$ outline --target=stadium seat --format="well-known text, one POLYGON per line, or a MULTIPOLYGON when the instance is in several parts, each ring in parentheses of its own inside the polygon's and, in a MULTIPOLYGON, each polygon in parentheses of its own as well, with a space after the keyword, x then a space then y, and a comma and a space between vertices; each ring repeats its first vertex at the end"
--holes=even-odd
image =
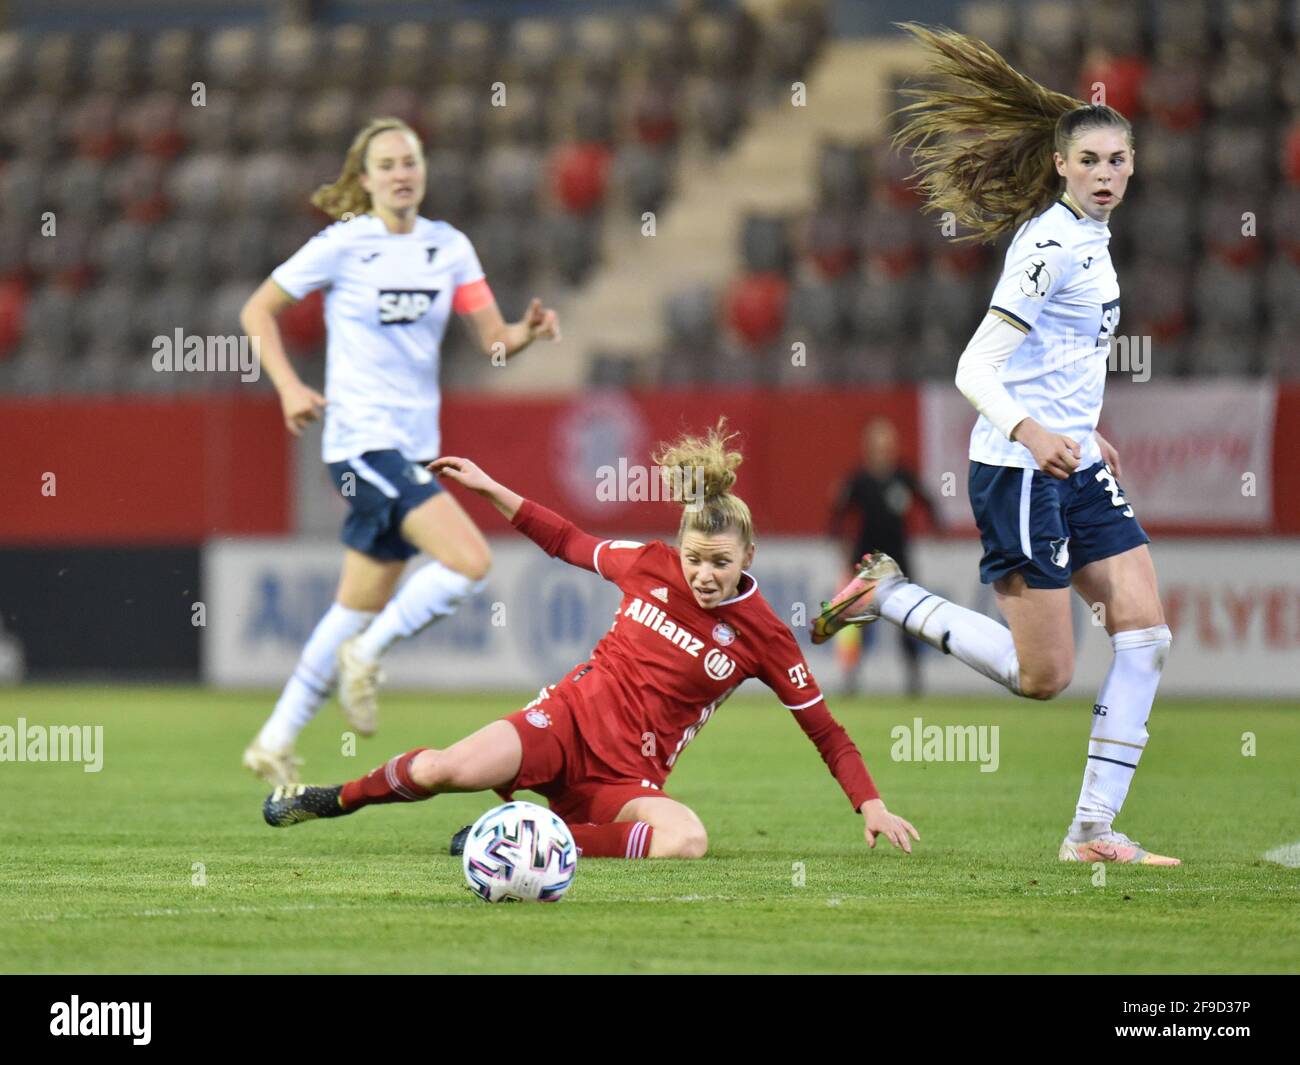
POLYGON ((357 88, 368 82, 373 61, 371 36, 367 27, 356 23, 345 23, 330 30, 324 48, 327 58, 322 75, 322 84, 342 88, 357 88))
POLYGON ((138 42, 129 31, 112 30, 98 35, 91 46, 89 62, 89 86, 93 91, 121 95, 129 92, 137 82, 137 71, 139 67, 138 42))
POLYGON ((804 242, 810 262, 822 278, 833 279, 841 277, 853 271, 857 265, 858 253, 854 232, 856 217, 852 212, 821 210, 814 214, 807 224, 804 242))
POLYGON ((446 37, 446 49, 440 67, 444 68, 447 80, 460 83, 486 98, 490 91, 490 84, 494 79, 500 48, 490 24, 484 20, 464 19, 452 25, 446 37))
POLYGON ((254 29, 243 26, 217 30, 209 39, 204 50, 203 72, 209 89, 243 90, 253 87, 264 74, 266 64, 263 57, 262 38, 254 29))
POLYGON ((32 82, 39 93, 52 95, 65 100, 79 89, 84 57, 78 54, 77 42, 72 33, 65 31, 55 31, 44 35, 36 45, 31 64, 32 82))
POLYGON ((862 207, 866 198, 868 154, 865 145, 828 142, 822 146, 818 156, 817 189, 818 201, 823 207, 840 210, 850 210, 862 207))
POLYGON ((1015 13, 1010 6, 997 0, 962 3, 958 10, 957 26, 962 32, 984 41, 1001 54, 1008 55, 1014 51, 1015 39, 1015 13))
POLYGON ((1154 11, 1154 35, 1158 47, 1166 47, 1180 55, 1192 57, 1202 56, 1208 53, 1213 45, 1213 35, 1209 4, 1204 0, 1156 0, 1154 11))
POLYGON ((146 267, 145 249, 148 230, 141 223, 124 218, 111 223, 100 233, 92 252, 92 261, 105 281, 113 281, 130 284, 143 279, 146 267))
POLYGON ((1145 78, 1140 94, 1144 111, 1165 128, 1176 131, 1185 131, 1197 127, 1204 118, 1202 68, 1195 60, 1174 48, 1169 41, 1161 43, 1156 61, 1145 78))
POLYGON ((11 358, 17 351, 21 338, 27 313, 28 297, 27 285, 21 280, 14 278, 2 278, 0 282, 0 364, 11 358))
POLYGON ((669 195, 671 184, 669 160, 665 153, 637 144, 631 144, 623 147, 616 155, 613 166, 616 184, 626 207, 639 217, 644 211, 658 211, 669 195))
POLYGON ((707 286, 691 285, 673 292, 667 299, 665 309, 665 321, 669 347, 669 352, 680 351, 693 352, 693 356, 713 350, 718 342, 717 305, 717 294, 707 286))
POLYGON ((31 56, 34 49, 34 37, 32 33, 14 29, 0 31, 0 101, 10 100, 27 87, 31 56))
POLYGON ((166 192, 177 213, 185 217, 212 220, 225 205, 235 164, 231 158, 221 154, 204 152, 188 155, 169 171, 166 192))
POLYGON ((1203 324, 1218 331, 1235 330, 1244 333, 1258 322, 1262 292, 1260 273, 1254 270, 1238 268, 1210 258, 1199 265, 1193 277, 1193 303, 1203 324))
POLYGON ((603 143, 588 141, 557 146, 550 162, 551 178, 555 197, 565 210, 575 214, 586 215, 598 210, 603 206, 608 186, 611 157, 609 149, 603 143))
POLYGON ((153 227, 149 232, 146 256, 149 268, 157 281, 180 280, 193 284, 206 284, 212 279, 209 260, 212 238, 210 227, 197 219, 181 218, 153 227))
POLYGON ((789 283, 781 274, 774 272, 745 274, 733 281, 725 297, 725 319, 733 334, 743 346, 751 350, 763 347, 778 339, 784 327, 789 293, 789 283))
POLYGON ((1219 326, 1198 330, 1189 348, 1188 371, 1196 376, 1248 376, 1257 374, 1261 368, 1262 359, 1259 355, 1259 346, 1255 323, 1251 322, 1240 328, 1226 328, 1219 326))
MULTIPOLYGON (((488 106, 486 98, 476 95, 463 85, 454 84, 439 88, 426 105, 423 114, 423 127, 428 130, 432 146, 439 150, 450 149, 475 155, 481 150, 485 136, 485 110, 488 106)), ((436 151, 429 164, 437 163, 436 151)))
POLYGON ((431 217, 444 219, 458 226, 467 226, 477 209, 477 191, 475 187, 475 169, 469 155, 454 148, 440 149, 430 155, 427 166, 427 182, 426 209, 431 217))
POLYGON ((903 341, 910 338, 915 326, 914 309, 917 302, 914 283, 892 275, 880 268, 868 268, 864 272, 853 298, 851 309, 851 320, 855 337, 862 342, 871 342, 880 340, 903 341))
MULTIPOLYGON (((785 325, 786 348, 795 342, 801 342, 808 348, 824 352, 843 343, 846 334, 847 302, 836 286, 828 283, 804 282, 794 286, 790 294, 785 325)), ((799 381, 801 376, 796 374, 791 380, 799 381)), ((824 360, 818 367, 824 368, 824 360)))
POLYGON ((1206 94, 1219 119, 1234 122, 1263 123, 1270 118, 1276 105, 1276 78, 1274 66, 1267 54, 1251 48, 1241 40, 1228 43, 1226 53, 1212 69, 1206 81, 1206 94))
POLYGON ((523 18, 512 23, 508 36, 507 55, 516 75, 535 87, 544 87, 552 81, 566 45, 565 32, 555 20, 540 18, 523 18))
POLYGON ((161 31, 153 38, 148 47, 148 71, 150 84, 157 90, 170 93, 191 93, 194 81, 202 80, 194 75, 197 65, 198 41, 194 32, 188 29, 174 28, 161 31))
POLYGON ((598 260, 599 233, 596 219, 566 212, 550 214, 544 221, 545 231, 545 255, 547 264, 570 286, 581 284, 598 260))
MULTIPOLYGON (((604 15, 590 15, 576 19, 571 30, 571 49, 577 60, 578 72, 583 84, 600 89, 614 89, 618 83, 628 49, 628 28, 622 20, 604 15)), ((645 48, 637 30, 634 48, 645 48)), ((646 23, 658 25, 658 18, 648 17, 646 23)))
POLYGON ((308 23, 290 23, 276 27, 271 33, 267 46, 266 72, 271 82, 284 90, 299 91, 318 84, 322 77, 324 44, 319 29, 308 23))
POLYGON ((788 219, 779 215, 751 213, 743 219, 741 233, 741 259, 744 269, 755 274, 775 273, 784 274, 791 266, 792 256, 788 219))
POLYGON ((0 169, 0 201, 3 205, 5 217, 30 219, 37 217, 39 213, 53 205, 57 197, 51 194, 49 174, 53 168, 47 169, 40 161, 30 158, 18 157, 0 169))
POLYGON ((239 144, 252 151, 287 151, 297 147, 297 114, 300 103, 299 98, 285 90, 272 88, 251 94, 236 119, 236 139, 239 144))
POLYGON ((152 92, 124 102, 120 120, 122 134, 134 150, 169 160, 176 158, 187 146, 181 123, 180 101, 172 93, 152 92))

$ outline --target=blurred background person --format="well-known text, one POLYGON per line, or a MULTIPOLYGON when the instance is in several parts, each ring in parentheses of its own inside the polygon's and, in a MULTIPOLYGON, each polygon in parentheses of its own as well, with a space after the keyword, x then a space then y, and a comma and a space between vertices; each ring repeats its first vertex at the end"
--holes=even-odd
MULTIPOLYGON (((844 557, 850 571, 870 551, 883 551, 896 559, 907 558, 911 566, 907 520, 914 505, 921 508, 930 522, 935 522, 935 507, 919 486, 914 472, 899 461, 898 429, 890 419, 881 416, 865 423, 861 436, 861 465, 844 478, 831 511, 829 535, 844 546, 844 557)), ((866 646, 874 640, 873 629, 852 625, 836 635, 835 648, 847 694, 858 691, 858 676, 866 646)), ((920 642, 899 630, 899 646, 906 662, 908 695, 914 698, 921 694, 920 642)))

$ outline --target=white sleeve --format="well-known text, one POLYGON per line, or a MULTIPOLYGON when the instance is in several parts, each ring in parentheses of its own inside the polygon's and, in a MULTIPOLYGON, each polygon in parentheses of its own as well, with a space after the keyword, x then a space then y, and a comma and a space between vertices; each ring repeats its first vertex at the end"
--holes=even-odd
POLYGON ((327 227, 312 238, 288 260, 272 271, 271 278, 286 294, 296 300, 301 300, 312 291, 329 285, 334 279, 339 255, 340 243, 331 232, 332 227, 327 227))
POLYGON ((1000 377, 1003 366, 1026 337, 1022 331, 991 312, 984 319, 959 359, 955 380, 957 387, 976 409, 1008 439, 1018 423, 1028 417, 1027 412, 1014 400, 1001 383, 1000 377))

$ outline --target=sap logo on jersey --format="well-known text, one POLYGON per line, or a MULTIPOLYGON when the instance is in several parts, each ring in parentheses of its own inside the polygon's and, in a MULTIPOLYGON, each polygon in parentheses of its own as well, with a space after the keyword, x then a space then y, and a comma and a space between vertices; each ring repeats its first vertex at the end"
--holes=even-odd
POLYGON ((425 315, 433 303, 440 290, 379 290, 379 320, 382 325, 414 323, 425 315))
POLYGON ((709 651, 705 658, 705 671, 712 678, 716 680, 726 680, 734 671, 736 663, 720 650, 714 648, 709 651))
POLYGON ((692 656, 698 658, 703 641, 668 618, 666 612, 637 598, 623 610, 623 616, 639 623, 656 632, 692 656))

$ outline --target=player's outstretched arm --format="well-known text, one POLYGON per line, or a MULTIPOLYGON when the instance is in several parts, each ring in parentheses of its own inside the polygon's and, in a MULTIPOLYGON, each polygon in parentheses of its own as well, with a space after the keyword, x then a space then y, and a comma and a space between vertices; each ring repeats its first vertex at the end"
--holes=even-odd
POLYGON ((869 846, 874 849, 877 835, 883 834, 895 846, 911 854, 910 837, 919 841, 919 835, 914 827, 904 819, 889 812, 879 794, 860 753, 845 730, 831 714, 820 695, 814 702, 804 705, 785 701, 797 695, 797 690, 783 688, 784 682, 780 676, 770 675, 765 679, 782 700, 818 751, 854 807, 864 818, 864 833, 869 846))
POLYGON ((511 357, 538 339, 560 340, 560 329, 558 315, 554 309, 544 307, 540 299, 533 297, 524 315, 517 322, 506 322, 495 300, 485 306, 463 315, 476 338, 480 349, 485 355, 511 357))
POLYGON ((433 473, 449 478, 489 500, 517 529, 531 539, 549 555, 611 579, 608 569, 603 574, 595 562, 601 547, 610 543, 584 532, 568 520, 533 501, 528 501, 518 494, 495 481, 470 460, 458 457, 444 456, 429 464, 427 468, 433 473))
POLYGON ((495 481, 469 459, 451 456, 444 456, 430 463, 427 468, 430 472, 449 479, 489 500, 507 520, 513 520, 524 502, 523 497, 495 481))

